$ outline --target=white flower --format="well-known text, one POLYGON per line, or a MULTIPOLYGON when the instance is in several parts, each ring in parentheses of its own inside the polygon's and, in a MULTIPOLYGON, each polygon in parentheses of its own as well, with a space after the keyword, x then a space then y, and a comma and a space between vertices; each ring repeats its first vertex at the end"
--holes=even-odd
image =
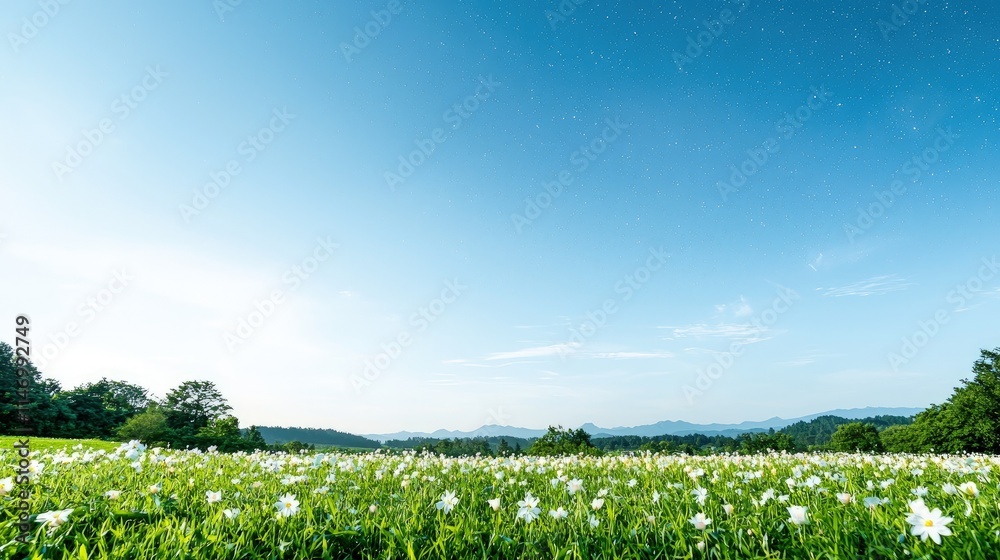
POLYGON ((151 485, 149 488, 149 493, 152 494, 156 494, 160 492, 162 488, 162 484, 160 483, 156 483, 158 484, 151 485))
POLYGON ((596 498, 592 501, 591 506, 595 511, 601 509, 605 501, 603 498, 596 498))
POLYGON ((206 491, 206 499, 209 504, 214 503, 221 501, 222 497, 222 491, 206 491))
POLYGON ((110 500, 116 500, 120 497, 121 491, 115 490, 110 490, 106 492, 105 491, 104 496, 110 500))
POLYGON ((278 511, 278 516, 289 517, 297 513, 299 506, 299 502, 293 494, 286 494, 278 498, 280 500, 274 504, 278 511))
POLYGON ((372 514, 376 513, 378 506, 374 504, 373 504, 369 506, 369 513, 372 514))
POLYGON ((326 494, 330 491, 328 486, 322 486, 318 488, 317 488, 312 492, 315 494, 322 494, 320 495, 326 494))
POLYGON ((630 479, 627 484, 629 488, 634 488, 637 484, 637 480, 635 479, 630 479))
POLYGON ((878 506, 882 504, 882 500, 877 497, 867 497, 863 499, 863 504, 870 509, 873 509, 878 506))
POLYGON ((569 494, 572 495, 578 492, 583 490, 583 483, 581 479, 572 479, 566 483, 569 494))
POLYGON ((447 514, 451 512, 454 507, 458 504, 459 500, 454 492, 449 492, 447 491, 441 495, 440 500, 436 504, 437 510, 443 510, 447 514))
POLYGON ((970 497, 975 498, 979 496, 979 491, 977 485, 973 482, 966 482, 958 486, 958 490, 963 494, 970 497))
POLYGON ((239 509, 228 509, 228 508, 223 510, 223 512, 224 516, 228 519, 233 519, 237 517, 240 511, 239 509))
POLYGON ((588 519, 588 523, 589 523, 591 527, 595 528, 599 526, 600 522, 594 515, 589 515, 588 519))
POLYGON ((724 510, 727 515, 732 515, 734 511, 734 506, 730 504, 724 504, 723 507, 724 510))
POLYGON ((911 493, 918 497, 922 497, 926 495, 927 495, 928 491, 927 487, 919 486, 910 491, 912 492, 911 493))
MULTIPOLYGON (((941 510, 936 508, 932 511, 928 511, 926 506, 922 506, 922 511, 916 511, 907 517, 907 521, 911 526, 911 535, 920 537, 923 542, 930 538, 937 544, 941 544, 941 536, 948 536, 952 534, 950 529, 946 525, 953 520, 951 517, 942 516, 941 510)), ((911 509, 913 509, 911 502, 911 509)))
POLYGON ((691 495, 694 496, 699 505, 704 505, 707 498, 708 492, 706 489, 699 487, 691 491, 691 495))
POLYGON ((517 515, 517 519, 523 519, 527 524, 538 518, 541 510, 537 507, 539 499, 527 492, 524 499, 518 502, 519 509, 517 515))
POLYGON ((790 516, 788 521, 795 525, 800 525, 809 523, 807 515, 807 507, 803 506, 789 506, 787 509, 790 516))
POLYGON ((36 522, 40 523, 44 523, 49 527, 53 529, 58 527, 67 521, 69 515, 72 513, 73 509, 69 509, 52 511, 41 513, 36 516, 36 522))
POLYGON ((943 493, 950 495, 955 495, 959 492, 956 486, 950 483, 947 483, 942 486, 943 493))
POLYGON ((608 489, 602 489, 598 491, 597 497, 601 498, 605 497, 608 493, 608 489))
POLYGON ((705 513, 698 513, 693 517, 689 521, 695 528, 702 531, 706 529, 708 525, 712 525, 712 519, 706 517, 705 513))
POLYGON ((775 494, 775 489, 768 489, 763 493, 760 502, 761 505, 765 505, 767 501, 774 498, 775 494))
POLYGON ((498 511, 500 507, 500 498, 493 498, 495 499, 491 499, 487 500, 487 501, 490 506, 494 511, 498 511))
POLYGON ((13 489, 14 485, 13 479, 10 477, 6 477, 8 478, 0 479, 0 496, 5 496, 13 489))
POLYGON ((836 496, 839 501, 843 504, 846 505, 852 502, 853 498, 851 494, 847 493, 837 493, 836 496))
POLYGON ((659 492, 658 491, 654 491, 652 496, 652 500, 654 504, 659 502, 660 496, 659 492))
POLYGON ((924 513, 929 512, 929 510, 922 499, 918 498, 918 499, 912 501, 908 504, 911 512, 915 514, 921 515, 924 513))
POLYGON ((567 511, 561 506, 558 509, 549 511, 550 516, 557 520, 564 519, 569 515, 567 511))

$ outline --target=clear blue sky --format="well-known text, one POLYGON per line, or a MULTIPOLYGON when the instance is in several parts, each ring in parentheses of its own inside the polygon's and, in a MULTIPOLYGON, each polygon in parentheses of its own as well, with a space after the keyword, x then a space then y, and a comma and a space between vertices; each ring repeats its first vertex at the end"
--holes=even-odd
POLYGON ((667 419, 727 422, 862 406, 922 406, 945 399, 983 349, 999 346, 1000 274, 983 265, 1000 255, 997 203, 1000 49, 991 2, 921 3, 915 13, 894 12, 893 2, 718 2, 602 3, 537 2, 422 4, 385 2, 268 4, 246 0, 229 11, 209 2, 175 4, 10 2, 0 17, 0 108, 4 125, 0 141, 0 288, 11 341, 17 312, 31 315, 42 371, 69 387, 104 376, 140 383, 159 395, 186 379, 216 381, 243 423, 329 427, 363 433, 400 430, 471 429, 485 423, 627 426, 667 419))

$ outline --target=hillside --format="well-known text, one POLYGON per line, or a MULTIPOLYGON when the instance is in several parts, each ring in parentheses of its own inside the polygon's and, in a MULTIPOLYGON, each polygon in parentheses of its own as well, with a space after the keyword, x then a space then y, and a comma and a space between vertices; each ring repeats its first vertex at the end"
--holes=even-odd
POLYGON ((296 441, 309 444, 322 445, 329 445, 341 447, 368 448, 374 449, 381 446, 378 442, 364 437, 330 429, 326 429, 291 427, 282 427, 260 426, 258 430, 268 444, 285 443, 296 441))

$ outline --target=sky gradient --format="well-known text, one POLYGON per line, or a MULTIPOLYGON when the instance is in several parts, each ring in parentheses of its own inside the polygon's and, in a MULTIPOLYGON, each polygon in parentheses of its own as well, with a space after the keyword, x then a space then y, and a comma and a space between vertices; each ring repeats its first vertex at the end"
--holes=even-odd
POLYGON ((483 424, 624 426, 669 420, 736 422, 862 406, 922 406, 945 399, 983 349, 999 346, 1000 284, 997 203, 1000 49, 991 2, 692 2, 470 3, 427 6, 409 2, 312 3, 64 4, 54 2, 12 1, 0 16, 0 108, 5 126, 0 141, 0 317, 10 321, 0 340, 12 341, 16 313, 31 316, 39 369, 68 388, 105 376, 141 384, 159 396, 189 378, 215 381, 243 424, 327 427, 358 433, 475 428, 483 424))

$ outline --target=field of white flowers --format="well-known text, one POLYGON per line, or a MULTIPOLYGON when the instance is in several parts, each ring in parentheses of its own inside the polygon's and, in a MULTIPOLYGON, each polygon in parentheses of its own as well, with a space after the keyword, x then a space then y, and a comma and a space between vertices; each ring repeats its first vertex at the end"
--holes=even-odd
MULTIPOLYGON (((72 448, 31 455, 31 545, 17 543, 16 496, 23 488, 11 477, 0 480, 3 512, 0 557, 13 558, 527 558, 902 558, 1000 559, 1000 456, 817 454, 694 457, 648 454, 595 457, 448 458, 410 454, 229 454, 151 449, 133 441, 112 452, 72 448)), ((9 449, 1 455, 7 474, 15 471, 16 455, 9 449)))

